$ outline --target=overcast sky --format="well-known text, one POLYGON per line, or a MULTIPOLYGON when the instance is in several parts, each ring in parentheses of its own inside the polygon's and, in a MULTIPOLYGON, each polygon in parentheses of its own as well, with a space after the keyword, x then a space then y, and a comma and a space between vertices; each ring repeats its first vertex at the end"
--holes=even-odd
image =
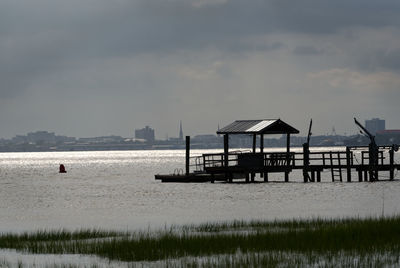
POLYGON ((38 130, 48 130, 60 135, 83 137, 107 135, 111 134, 132 137, 135 129, 148 125, 155 128, 157 138, 178 136, 179 121, 182 120, 185 135, 215 133, 218 125, 223 126, 237 119, 279 118, 299 129, 304 137, 310 117, 314 119, 314 134, 329 134, 334 126, 338 134, 357 132, 353 117, 363 120, 375 117, 385 118, 387 128, 400 128, 400 0, 394 0, 144 0, 0 0, 0 137, 7 138, 38 130))

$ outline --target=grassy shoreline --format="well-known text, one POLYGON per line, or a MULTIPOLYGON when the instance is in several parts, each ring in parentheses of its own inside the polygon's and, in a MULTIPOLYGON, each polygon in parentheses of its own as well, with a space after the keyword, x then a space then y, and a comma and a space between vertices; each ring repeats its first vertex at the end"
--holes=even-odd
MULTIPOLYGON (((237 221, 217 223, 208 223, 196 225, 173 226, 160 230, 153 230, 133 232, 104 231, 100 230, 80 230, 71 232, 66 230, 46 231, 47 230, 27 233, 0 233, 0 249, 14 249, 20 252, 36 254, 72 254, 95 255, 112 261, 135 262, 150 262, 175 260, 190 257, 189 264, 196 266, 196 258, 206 267, 212 267, 219 264, 230 266, 232 261, 237 264, 244 264, 281 263, 298 262, 302 260, 324 262, 328 263, 331 258, 345 259, 346 263, 350 263, 352 259, 357 258, 368 263, 373 262, 372 256, 387 256, 387 263, 399 262, 400 242, 400 216, 384 218, 325 220, 321 219, 278 221, 237 221)), ((379 262, 386 262, 380 257, 379 262)))

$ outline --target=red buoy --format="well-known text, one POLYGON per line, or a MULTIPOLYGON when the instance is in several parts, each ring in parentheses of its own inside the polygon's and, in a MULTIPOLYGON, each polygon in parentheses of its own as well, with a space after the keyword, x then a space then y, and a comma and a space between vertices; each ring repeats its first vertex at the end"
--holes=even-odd
POLYGON ((65 171, 65 166, 62 164, 60 164, 59 171, 59 173, 67 173, 66 169, 65 171))

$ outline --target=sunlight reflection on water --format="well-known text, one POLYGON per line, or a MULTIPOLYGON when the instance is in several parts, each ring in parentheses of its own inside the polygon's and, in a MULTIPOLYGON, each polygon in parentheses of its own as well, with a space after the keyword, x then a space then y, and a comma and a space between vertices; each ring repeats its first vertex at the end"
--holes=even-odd
MULTIPOLYGON (((96 227, 118 229, 134 229, 152 227, 161 227, 165 225, 241 219, 280 219, 317 217, 378 216, 382 214, 384 194, 384 215, 398 214, 399 195, 400 185, 399 181, 374 183, 332 183, 329 172, 323 173, 322 183, 302 183, 302 176, 300 172, 292 173, 290 179, 293 183, 283 183, 283 174, 271 174, 270 179, 278 182, 255 184, 227 184, 223 183, 183 184, 165 184, 154 180, 154 174, 171 173, 177 168, 184 168, 185 150, 167 150, 163 151, 106 151, 98 152, 0 153, 0 231, 35 230, 45 228, 73 228, 96 227), (68 173, 58 174, 58 165, 64 163, 68 173)), ((197 155, 215 150, 193 150, 192 154, 197 155)))

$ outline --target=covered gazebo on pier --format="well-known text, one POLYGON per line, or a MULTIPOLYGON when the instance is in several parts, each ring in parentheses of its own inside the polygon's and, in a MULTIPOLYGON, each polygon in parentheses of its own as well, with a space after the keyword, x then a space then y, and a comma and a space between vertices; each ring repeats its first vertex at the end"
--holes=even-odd
MULTIPOLYGON (((234 173, 246 174, 246 179, 247 181, 250 174, 253 181, 256 173, 259 173, 267 181, 268 172, 285 172, 285 181, 288 181, 289 176, 288 175, 291 170, 290 163, 290 135, 299 133, 299 131, 293 127, 279 119, 263 119, 261 120, 237 120, 217 131, 217 134, 220 134, 224 136, 224 152, 222 157, 223 161, 217 166, 211 166, 208 168, 208 172, 224 172, 228 178, 229 181, 232 181, 234 173), (229 141, 229 135, 246 134, 252 136, 253 140, 251 153, 241 153, 236 155, 234 166, 230 164, 229 141), (273 134, 286 134, 286 152, 266 155, 264 152, 264 135, 270 135, 273 134), (260 136, 259 152, 256 151, 256 146, 257 136, 260 136)), ((207 159, 205 159, 206 168, 207 170, 207 159)), ((215 161, 211 161, 211 163, 215 163, 215 161)))

